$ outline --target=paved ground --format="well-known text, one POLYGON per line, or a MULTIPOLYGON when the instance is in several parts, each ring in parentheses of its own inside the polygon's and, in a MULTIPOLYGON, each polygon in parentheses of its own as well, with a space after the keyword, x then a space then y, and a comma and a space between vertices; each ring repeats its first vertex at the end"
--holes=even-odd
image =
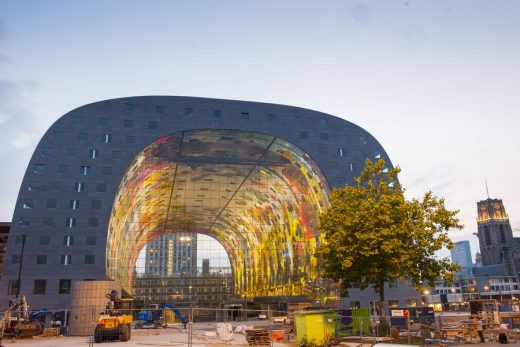
MULTIPOLYGON (((7 340, 2 341, 4 346, 52 347, 98 346, 108 346, 132 347, 153 346, 187 346, 189 338, 188 330, 180 328, 169 328, 167 329, 145 329, 133 330, 130 341, 125 342, 117 341, 107 341, 100 344, 93 344, 90 337, 47 337, 45 338, 37 337, 30 339, 19 339, 15 341, 7 340)), ((197 325, 193 331, 193 338, 192 343, 193 347, 213 347, 236 346, 248 346, 245 335, 238 333, 233 333, 233 340, 226 342, 222 341, 215 336, 205 336, 206 331, 215 333, 215 329, 205 325, 197 325)), ((273 347, 287 347, 289 344, 273 342, 273 347)))

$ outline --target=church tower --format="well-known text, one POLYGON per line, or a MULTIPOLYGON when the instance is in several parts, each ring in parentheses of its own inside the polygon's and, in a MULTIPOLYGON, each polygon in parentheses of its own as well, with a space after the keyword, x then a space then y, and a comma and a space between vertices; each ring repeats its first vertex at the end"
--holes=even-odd
POLYGON ((505 210, 503 203, 501 199, 491 199, 489 198, 477 203, 478 211, 477 224, 478 222, 478 236, 483 266, 498 264, 505 264, 507 272, 511 276, 516 276, 516 272, 513 265, 513 257, 512 253, 513 249, 513 235, 508 216, 505 210))

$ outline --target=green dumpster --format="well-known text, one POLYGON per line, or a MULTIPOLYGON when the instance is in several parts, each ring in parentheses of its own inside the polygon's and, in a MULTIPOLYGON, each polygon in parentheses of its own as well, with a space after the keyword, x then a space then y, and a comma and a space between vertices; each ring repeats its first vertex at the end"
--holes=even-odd
POLYGON ((296 335, 298 344, 306 343, 317 345, 315 346, 320 346, 331 340, 335 337, 335 329, 337 314, 335 310, 310 310, 308 311, 301 311, 295 312, 295 319, 296 335))

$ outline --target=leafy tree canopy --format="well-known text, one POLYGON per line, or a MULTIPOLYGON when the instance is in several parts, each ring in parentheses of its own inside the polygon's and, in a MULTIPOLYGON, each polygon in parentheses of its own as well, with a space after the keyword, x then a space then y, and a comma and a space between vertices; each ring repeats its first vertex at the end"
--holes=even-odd
POLYGON ((444 199, 435 197, 431 192, 427 192, 421 200, 413 199, 408 201, 404 196, 404 189, 398 181, 399 168, 385 169, 385 163, 382 159, 374 162, 368 159, 363 170, 353 186, 348 185, 340 189, 334 189, 330 195, 330 207, 320 215, 320 229, 324 236, 324 241, 318 249, 317 255, 321 262, 324 277, 341 282, 342 293, 348 295, 348 288, 366 289, 369 285, 379 293, 381 302, 384 302, 384 282, 396 280, 413 280, 418 289, 422 289, 422 283, 443 279, 449 281, 453 280, 458 267, 447 258, 438 259, 434 253, 444 247, 452 248, 453 244, 447 235, 448 229, 459 229, 463 228, 456 216, 458 212, 446 209, 444 199))

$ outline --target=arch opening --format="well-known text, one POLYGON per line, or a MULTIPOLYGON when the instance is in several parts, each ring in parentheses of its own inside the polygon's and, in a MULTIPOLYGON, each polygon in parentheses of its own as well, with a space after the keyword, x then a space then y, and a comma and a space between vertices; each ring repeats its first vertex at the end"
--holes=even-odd
POLYGON ((261 133, 237 130, 210 129, 184 131, 161 137, 138 154, 125 173, 117 191, 110 220, 106 253, 108 277, 120 281, 123 288, 131 293, 135 266, 140 250, 151 240, 164 235, 179 233, 208 235, 218 241, 228 254, 232 270, 234 293, 246 297, 308 294, 312 290, 319 276, 317 263, 313 255, 321 239, 317 227, 319 214, 328 204, 329 187, 321 170, 305 152, 288 142, 276 137, 261 133))

